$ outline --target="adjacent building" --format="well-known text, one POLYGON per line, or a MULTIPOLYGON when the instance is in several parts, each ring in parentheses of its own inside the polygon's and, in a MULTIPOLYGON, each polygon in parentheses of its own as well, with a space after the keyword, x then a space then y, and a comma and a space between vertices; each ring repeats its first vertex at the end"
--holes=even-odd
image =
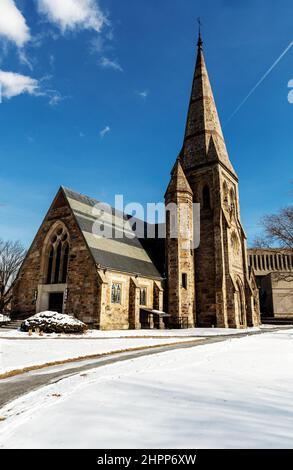
POLYGON ((248 253, 249 266, 254 272, 258 288, 259 288, 260 306, 263 321, 268 322, 282 320, 286 320, 293 321, 293 251, 289 249, 249 249, 248 253))

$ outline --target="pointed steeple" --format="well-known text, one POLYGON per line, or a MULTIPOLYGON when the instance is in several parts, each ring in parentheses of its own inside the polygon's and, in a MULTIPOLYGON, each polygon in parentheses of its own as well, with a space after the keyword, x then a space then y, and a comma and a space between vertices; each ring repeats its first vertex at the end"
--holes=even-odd
POLYGON ((171 179, 167 189, 166 194, 167 195, 172 194, 170 193, 184 192, 188 193, 192 195, 193 193, 191 188, 187 180, 181 165, 179 159, 177 159, 171 173, 171 179))
POLYGON ((198 48, 202 48, 203 44, 201 33, 201 20, 202 19, 198 18, 199 30, 198 38, 198 42, 197 44, 198 48))
POLYGON ((190 101, 187 119, 183 148, 179 158, 184 169, 192 168, 207 163, 215 161, 219 161, 231 172, 236 176, 235 171, 229 159, 215 102, 207 70, 203 53, 203 43, 200 30, 199 29, 198 47, 198 51, 190 101))

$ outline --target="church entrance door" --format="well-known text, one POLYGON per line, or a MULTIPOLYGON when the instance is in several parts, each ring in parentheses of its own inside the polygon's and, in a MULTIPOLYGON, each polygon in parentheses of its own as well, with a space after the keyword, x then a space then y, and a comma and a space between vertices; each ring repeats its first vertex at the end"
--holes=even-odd
POLYGON ((61 313, 63 312, 63 304, 64 296, 63 292, 61 293, 50 293, 49 296, 49 311, 51 311, 61 313))

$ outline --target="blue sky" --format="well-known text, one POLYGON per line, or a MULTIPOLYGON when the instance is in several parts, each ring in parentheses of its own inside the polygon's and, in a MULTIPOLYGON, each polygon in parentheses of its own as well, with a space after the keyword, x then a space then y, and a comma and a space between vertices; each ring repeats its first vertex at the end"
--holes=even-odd
POLYGON ((293 170, 293 106, 288 99, 288 82, 293 79, 293 46, 230 121, 229 117, 274 62, 293 40, 292 22, 293 12, 292 0, 248 0, 244 1, 220 0, 99 0, 13 0, 0 0, 0 79, 3 97, 0 106, 0 238, 19 239, 28 247, 60 184, 113 204, 115 194, 123 194, 126 202, 157 202, 162 200, 172 166, 181 147, 196 53, 197 17, 201 16, 203 23, 204 52, 230 157, 239 175, 242 220, 250 242, 259 231, 259 218, 292 202, 291 186, 293 170))

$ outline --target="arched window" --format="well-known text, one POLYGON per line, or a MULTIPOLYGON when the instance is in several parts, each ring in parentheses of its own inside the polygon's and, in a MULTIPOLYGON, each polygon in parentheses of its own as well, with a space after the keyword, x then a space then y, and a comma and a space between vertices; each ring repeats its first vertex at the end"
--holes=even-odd
POLYGON ((239 319, 240 323, 242 326, 246 324, 246 309, 244 291, 243 286, 241 281, 239 280, 237 280, 237 286, 238 290, 236 293, 237 297, 238 309, 239 319))
POLYGON ((235 232, 233 232, 231 236, 231 242, 233 253, 236 255, 238 255, 240 251, 240 245, 239 240, 235 232))
POLYGON ((58 284, 67 282, 67 276, 69 256, 69 250, 68 235, 64 227, 58 227, 50 238, 49 242, 49 246, 47 250, 48 255, 47 272, 46 281, 47 279, 47 284, 58 284))
POLYGON ((206 184, 203 189, 203 209, 210 209, 211 205, 210 204, 210 191, 208 186, 206 184))

